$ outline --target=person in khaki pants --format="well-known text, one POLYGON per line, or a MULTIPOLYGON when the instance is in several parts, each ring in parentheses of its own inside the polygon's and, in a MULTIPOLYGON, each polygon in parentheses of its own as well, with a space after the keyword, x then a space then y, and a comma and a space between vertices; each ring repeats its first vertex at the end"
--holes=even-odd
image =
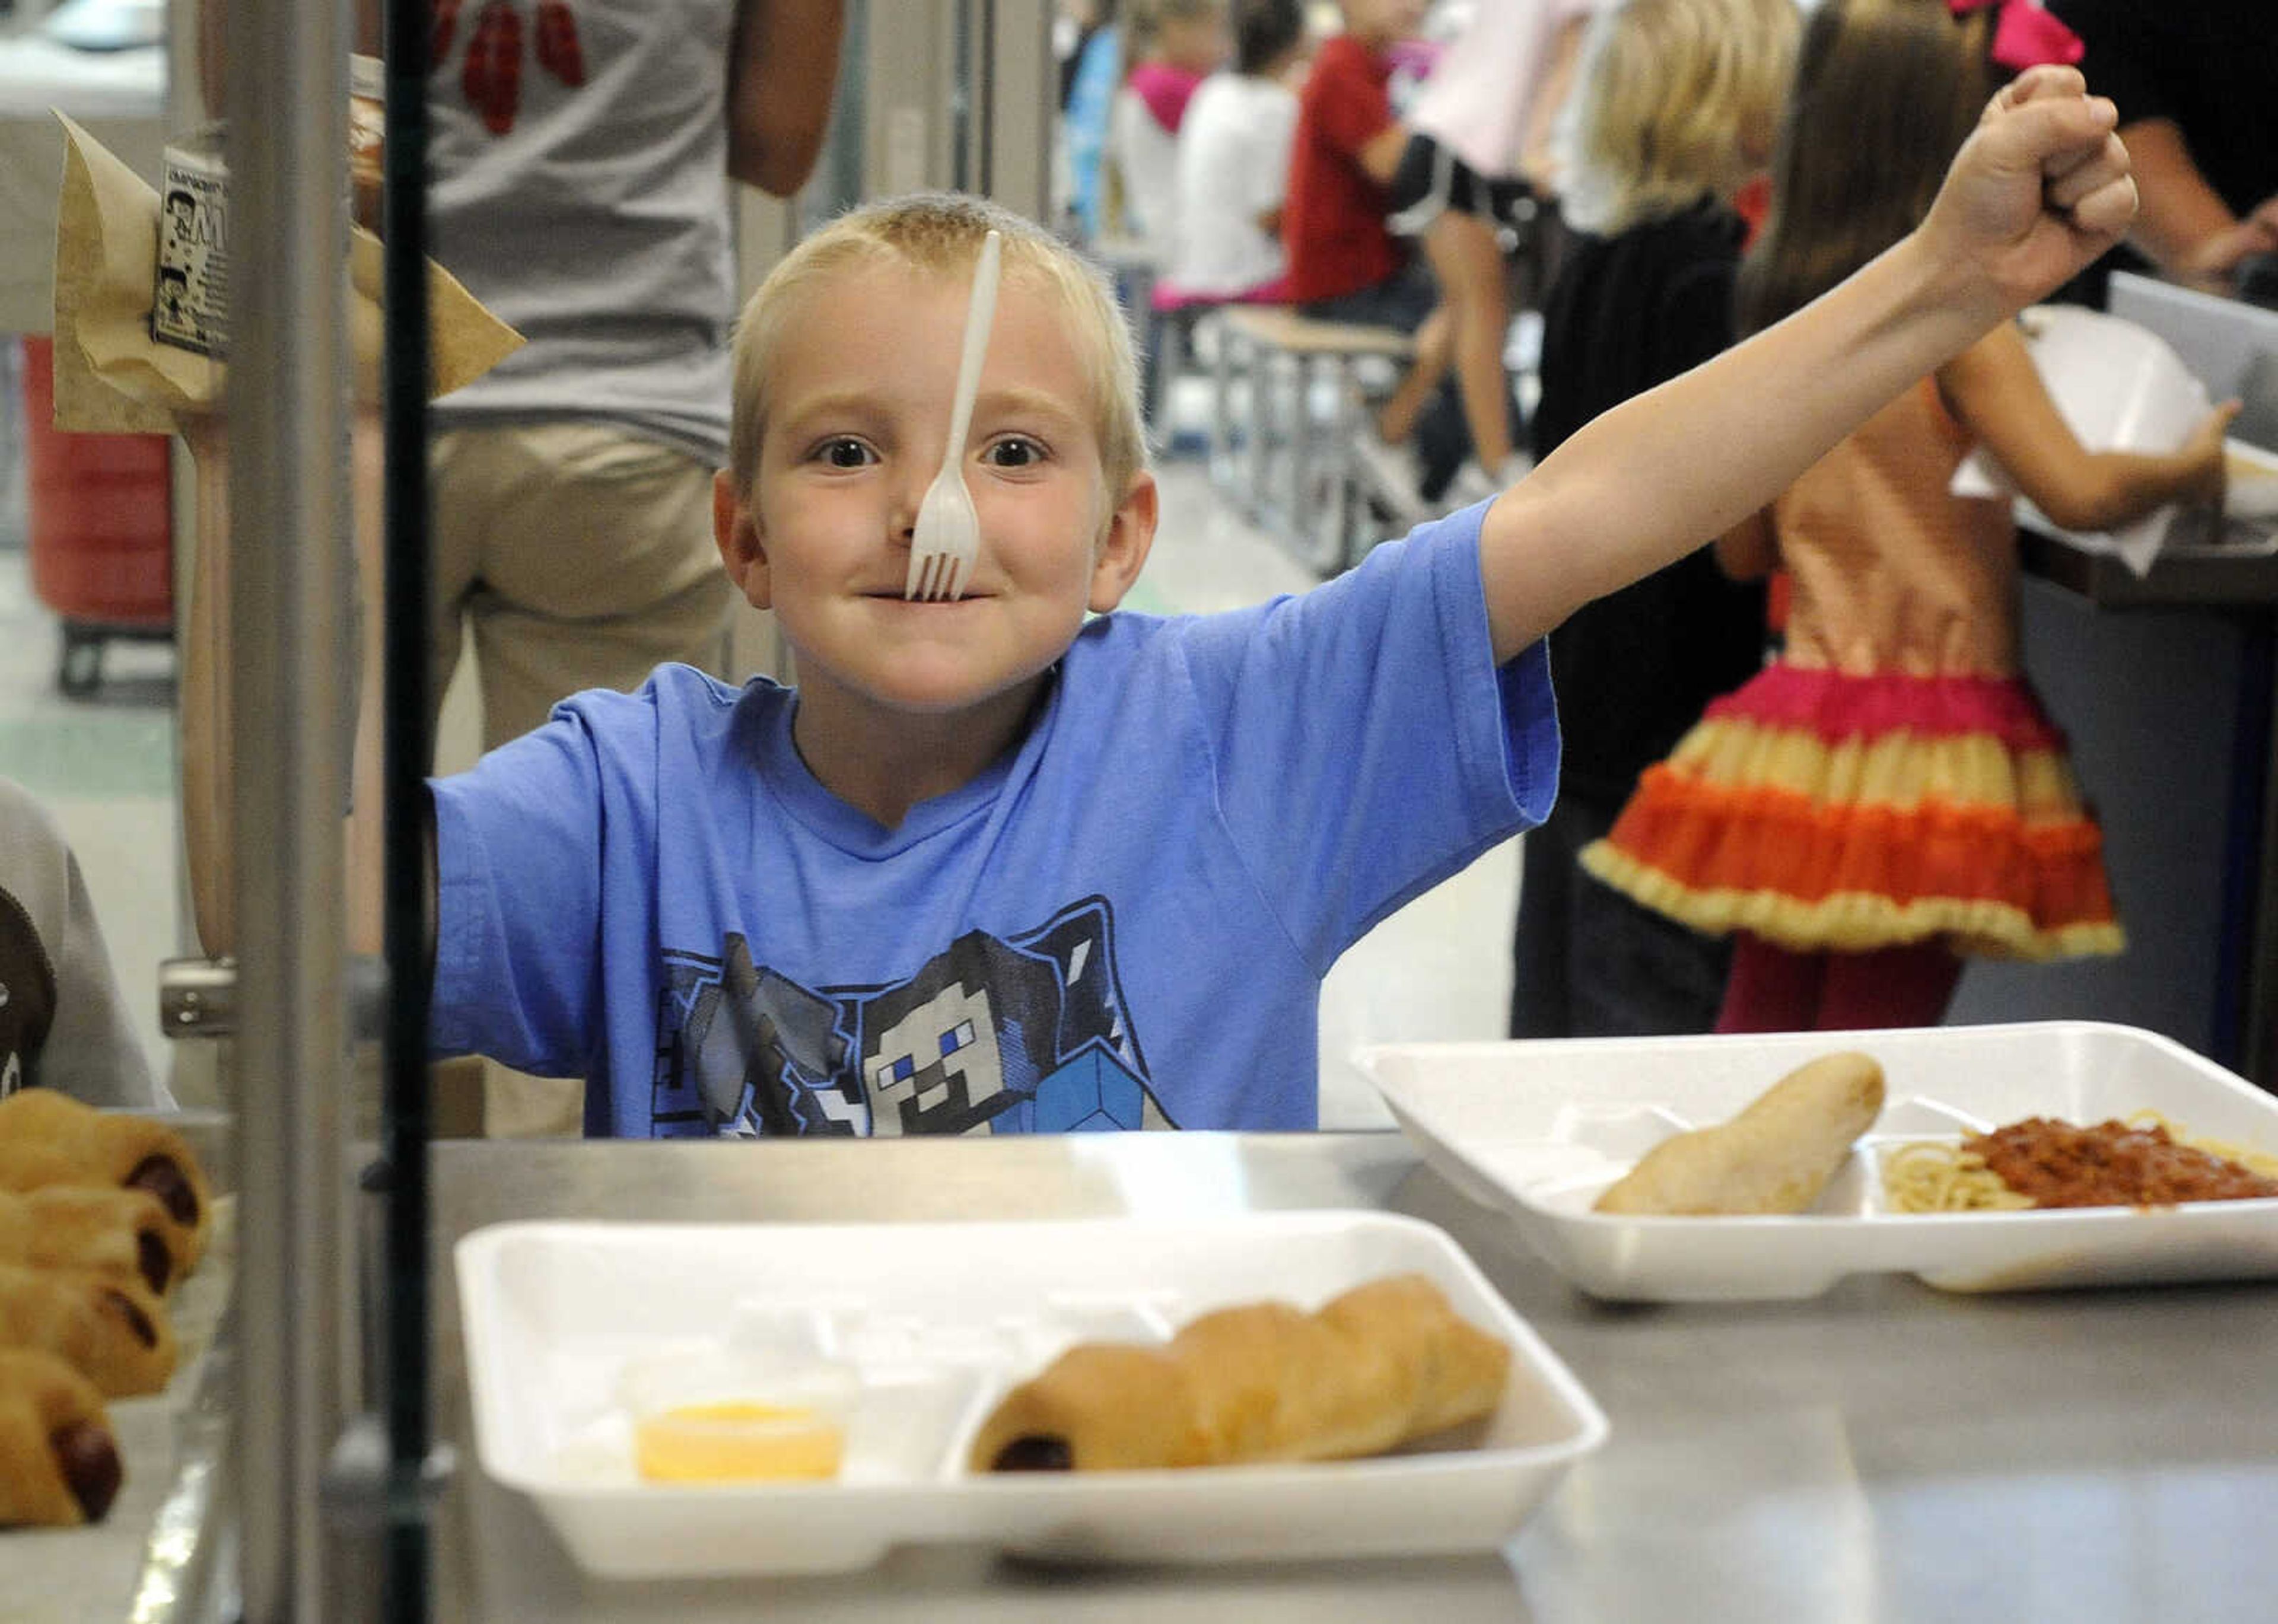
POLYGON ((676 660, 724 675, 731 593, 711 536, 712 469, 684 452, 603 424, 568 423, 449 431, 434 437, 431 459, 435 486, 452 499, 439 502, 433 527, 435 694, 440 698, 463 652, 471 650, 481 699, 483 747, 489 750, 543 723, 557 700, 585 686, 635 690, 658 664, 676 660))

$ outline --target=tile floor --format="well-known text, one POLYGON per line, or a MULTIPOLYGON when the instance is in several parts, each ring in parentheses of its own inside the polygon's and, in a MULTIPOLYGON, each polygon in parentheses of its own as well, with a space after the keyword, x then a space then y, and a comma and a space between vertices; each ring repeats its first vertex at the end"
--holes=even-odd
MULTIPOLYGON (((76 844, 123 985, 158 1064, 167 1061, 154 1011, 157 964, 180 949, 172 653, 159 647, 117 644, 106 659, 106 683, 94 700, 68 700, 57 690, 57 633, 52 618, 31 595, 18 509, 11 515, 4 498, 9 458, 0 456, 0 771, 26 783, 55 809, 76 844)), ((1517 847, 1506 846, 1388 920, 1349 954, 1329 977, 1321 1003, 1322 1119, 1325 1127, 1384 1124, 1389 1117, 1347 1058, 1357 1044, 1422 1038, 1501 1037, 1508 997, 1508 940, 1517 888, 1517 847)), ((1131 604, 1153 612, 1205 611, 1236 606, 1311 583, 1304 569, 1216 501, 1197 463, 1174 461, 1165 469, 1162 536, 1131 604)), ((0 434, 12 438, 12 424, 0 418, 0 434)))

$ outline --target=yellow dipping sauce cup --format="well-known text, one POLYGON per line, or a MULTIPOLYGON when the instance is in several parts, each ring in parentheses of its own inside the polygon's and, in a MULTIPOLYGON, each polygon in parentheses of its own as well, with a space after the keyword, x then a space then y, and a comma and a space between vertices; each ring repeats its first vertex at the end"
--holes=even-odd
POLYGON ((670 1483, 714 1483, 764 1480, 819 1480, 837 1476, 845 1436, 839 1422, 809 1408, 734 1400, 676 1406, 635 1422, 635 1465, 644 1479, 670 1483))
POLYGON ((857 1383, 850 1369, 827 1361, 715 1349, 655 1355, 628 1366, 620 1391, 633 1420, 634 1462, 641 1478, 661 1483, 684 1484, 828 1480, 838 1475, 857 1383))

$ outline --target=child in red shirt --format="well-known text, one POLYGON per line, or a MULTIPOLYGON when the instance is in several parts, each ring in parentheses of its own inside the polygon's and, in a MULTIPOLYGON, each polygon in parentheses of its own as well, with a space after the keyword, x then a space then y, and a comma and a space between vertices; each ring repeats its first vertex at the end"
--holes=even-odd
MULTIPOLYGON (((1414 33, 1426 8, 1420 0, 1342 0, 1345 32, 1323 42, 1301 96, 1282 225, 1288 299, 1316 318, 1395 328, 1417 336, 1416 362, 1379 414, 1373 437, 1364 434, 1360 449, 1383 451, 1405 445, 1449 362, 1451 339, 1433 278, 1386 225, 1390 186, 1409 139, 1389 101, 1394 44, 1414 33)), ((1389 469, 1378 484, 1412 487, 1412 474, 1389 469)))
MULTIPOLYGON (((1388 48, 1411 31, 1423 8, 1416 0, 1345 0, 1346 31, 1322 43, 1301 95, 1283 227, 1292 301, 1307 305, 1379 289, 1408 270, 1410 256, 1386 226, 1389 184, 1407 140, 1391 105, 1387 88, 1395 65, 1388 48)), ((1400 324, 1413 329, 1436 298, 1426 278, 1424 304, 1414 320, 1400 324)))

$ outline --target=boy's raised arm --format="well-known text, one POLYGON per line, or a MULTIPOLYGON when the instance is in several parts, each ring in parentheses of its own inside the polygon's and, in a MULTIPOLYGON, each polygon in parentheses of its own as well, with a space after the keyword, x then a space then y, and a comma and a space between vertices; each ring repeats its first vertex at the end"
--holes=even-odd
POLYGON ((1510 660, 1579 607, 1693 551, 1760 508, 1890 400, 2034 299, 2043 296, 2120 239, 2136 213, 2135 189, 2110 102, 2090 98, 2076 70, 2047 66, 2027 72, 1995 97, 1954 162, 1926 221, 1909 236, 1829 294, 1744 344, 1594 420, 1491 507, 1481 534, 1481 568, 1496 659, 1510 660))

